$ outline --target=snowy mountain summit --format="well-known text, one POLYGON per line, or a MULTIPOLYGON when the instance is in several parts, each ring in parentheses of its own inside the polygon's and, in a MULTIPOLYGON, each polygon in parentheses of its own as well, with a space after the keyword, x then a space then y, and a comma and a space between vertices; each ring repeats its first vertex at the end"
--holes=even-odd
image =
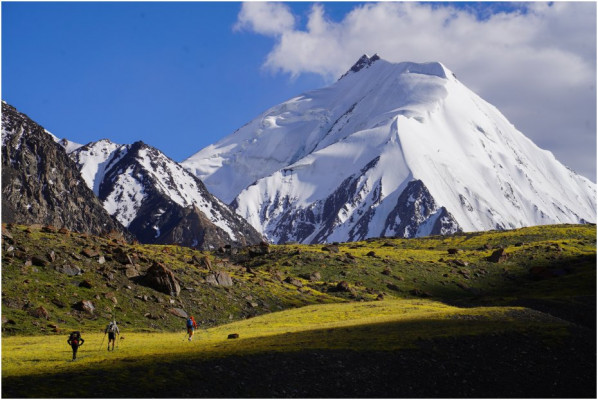
POLYGON ((440 63, 391 63, 378 57, 364 56, 332 86, 303 94, 271 108, 232 134, 200 151, 183 162, 183 166, 200 178, 214 195, 231 204, 236 211, 273 242, 299 241, 305 243, 358 240, 382 235, 408 237, 558 223, 596 222, 596 184, 566 168, 548 151, 542 150, 520 132, 495 108, 463 85, 450 70, 440 63))

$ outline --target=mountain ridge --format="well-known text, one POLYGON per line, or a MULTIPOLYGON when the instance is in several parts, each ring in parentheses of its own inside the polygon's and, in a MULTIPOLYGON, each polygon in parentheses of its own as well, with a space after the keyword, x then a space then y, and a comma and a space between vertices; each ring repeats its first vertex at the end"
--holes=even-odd
POLYGON ((140 141, 127 145, 119 145, 104 139, 97 142, 92 142, 73 151, 70 155, 77 163, 88 186, 94 190, 108 212, 113 215, 143 243, 176 244, 199 248, 215 248, 229 244, 246 245, 259 243, 262 239, 260 235, 240 217, 207 191, 203 183, 157 149, 140 141))

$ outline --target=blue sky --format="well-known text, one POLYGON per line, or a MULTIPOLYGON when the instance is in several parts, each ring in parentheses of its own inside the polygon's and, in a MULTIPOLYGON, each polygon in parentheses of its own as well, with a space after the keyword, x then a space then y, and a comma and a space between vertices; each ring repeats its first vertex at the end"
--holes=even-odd
POLYGON ((314 89, 335 81, 362 53, 377 53, 390 61, 441 61, 454 71, 463 82, 498 108, 523 132, 542 147, 553 151, 559 160, 595 181, 596 149, 596 3, 549 4, 491 3, 262 3, 210 2, 153 3, 2 2, 2 98, 58 136, 81 143, 107 138, 117 143, 131 143, 139 139, 159 149, 178 162, 234 131, 270 107, 310 89, 314 89))

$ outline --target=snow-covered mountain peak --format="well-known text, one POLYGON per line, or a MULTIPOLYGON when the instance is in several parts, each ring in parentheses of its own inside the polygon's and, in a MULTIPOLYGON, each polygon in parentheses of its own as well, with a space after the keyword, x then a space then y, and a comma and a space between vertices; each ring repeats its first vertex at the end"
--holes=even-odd
POLYGON ((182 163, 190 171, 197 175, 216 196, 233 205, 239 214, 274 242, 292 240, 312 242, 357 240, 380 235, 417 236, 435 233, 509 228, 552 223, 596 221, 596 185, 566 168, 549 152, 539 148, 513 126, 501 113, 462 84, 449 69, 439 62, 419 63, 412 62, 392 63, 375 56, 363 55, 347 74, 330 86, 302 94, 269 109, 234 133, 205 148, 182 163))

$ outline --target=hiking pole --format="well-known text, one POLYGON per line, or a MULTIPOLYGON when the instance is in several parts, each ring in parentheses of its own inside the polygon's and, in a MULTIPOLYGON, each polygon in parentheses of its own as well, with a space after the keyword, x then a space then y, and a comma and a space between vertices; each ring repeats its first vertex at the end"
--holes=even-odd
POLYGON ((106 333, 105 333, 102 339, 99 350, 103 349, 102 348, 104 339, 105 339, 106 333))

